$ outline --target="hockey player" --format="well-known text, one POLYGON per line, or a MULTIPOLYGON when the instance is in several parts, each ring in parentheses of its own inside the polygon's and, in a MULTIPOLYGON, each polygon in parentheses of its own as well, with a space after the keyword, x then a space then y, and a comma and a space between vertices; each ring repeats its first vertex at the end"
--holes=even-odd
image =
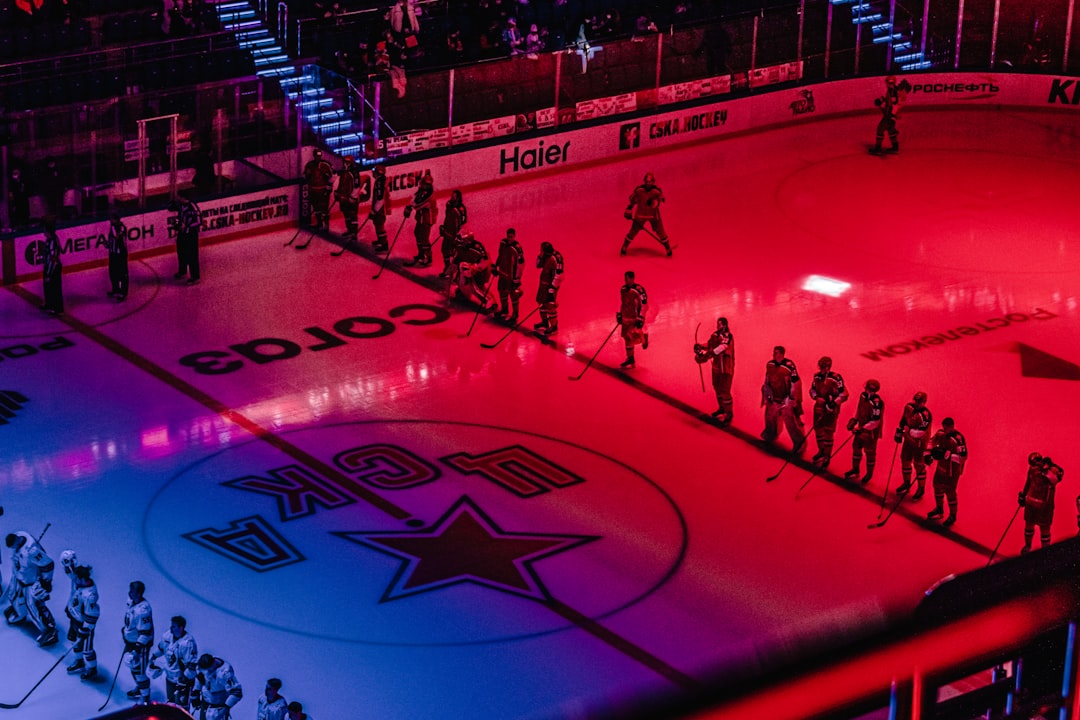
POLYGON ((819 371, 814 375, 809 388, 810 397, 814 400, 813 424, 818 451, 812 459, 813 463, 823 468, 827 467, 832 456, 835 432, 840 412, 840 405, 848 399, 849 395, 841 374, 832 371, 832 358, 823 355, 818 362, 819 371))
POLYGON ((334 195, 341 210, 345 221, 345 231, 341 237, 345 240, 356 240, 359 229, 358 215, 360 186, 359 167, 355 164, 353 156, 348 155, 343 158, 344 165, 339 175, 339 180, 334 195))
POLYGON ((267 680, 264 694, 258 699, 256 720, 287 720, 287 702, 280 692, 282 681, 277 678, 271 678, 267 680))
MULTIPOLYGON (((1029 466, 1025 485, 1018 495, 1018 503, 1024 510, 1025 523, 1023 555, 1031 551, 1035 532, 1035 526, 1039 526, 1041 547, 1045 547, 1051 543, 1051 527, 1054 510, 1056 486, 1063 478, 1064 470, 1050 459, 1034 451, 1028 458, 1029 466)), ((1077 499, 1078 513, 1080 513, 1080 498, 1077 499)))
POLYGON ((122 631, 122 637, 124 641, 124 651, 136 687, 126 693, 128 697, 143 704, 148 704, 150 695, 150 680, 147 674, 149 663, 149 655, 154 636, 154 626, 151 606, 144 597, 145 587, 143 582, 137 580, 129 583, 128 600, 122 631))
POLYGON ((460 241, 459 236, 465 232, 464 228, 468 220, 467 209, 463 201, 463 196, 460 190, 454 189, 446 203, 443 223, 440 227, 441 247, 441 252, 444 262, 444 267, 439 277, 450 277, 451 267, 457 247, 460 241))
POLYGON ((177 235, 177 248, 179 268, 173 278, 180 279, 188 275, 187 284, 192 285, 198 283, 200 278, 199 249, 198 239, 202 218, 200 208, 188 196, 182 195, 172 208, 177 214, 175 219, 177 235))
POLYGON ((494 310, 494 302, 489 291, 492 280, 491 267, 487 249, 468 231, 462 237, 452 265, 451 287, 456 286, 455 297, 479 305, 485 314, 494 310))
POLYGON ((333 168, 323 157, 322 150, 314 149, 312 159, 305 165, 304 174, 307 189, 311 215, 309 221, 309 226, 314 229, 318 229, 324 226, 329 228, 329 208, 333 177, 333 168))
POLYGON ((635 368, 635 346, 641 344, 644 350, 648 348, 648 334, 645 328, 645 322, 648 310, 648 300, 645 288, 635 281, 635 273, 627 270, 624 274, 624 284, 620 289, 620 310, 616 314, 616 322, 622 326, 621 333, 625 343, 626 359, 620 364, 621 368, 635 368))
POLYGON ((665 200, 662 190, 655 183, 655 176, 650 171, 644 175, 643 183, 635 188, 629 198, 628 206, 624 212, 624 217, 632 223, 623 242, 620 254, 625 255, 633 239, 644 227, 646 223, 650 224, 657 239, 664 247, 668 257, 672 256, 672 249, 662 222, 660 206, 665 200))
POLYGON ((128 232, 118 213, 113 212, 110 217, 109 231, 106 241, 108 253, 108 271, 111 288, 107 295, 109 297, 115 297, 118 302, 126 299, 128 293, 129 279, 127 238, 128 232))
POLYGON ((558 330, 558 310, 557 295, 563 280, 564 270, 563 258, 560 252, 554 249, 551 243, 546 241, 541 243, 541 250, 535 265, 540 269, 540 274, 536 300, 539 305, 541 321, 534 325, 534 329, 539 333, 549 336, 555 335, 558 330))
POLYGON ((898 494, 903 495, 910 490, 912 482, 912 471, 914 467, 917 488, 911 499, 918 502, 923 496, 925 491, 926 467, 924 460, 924 453, 929 440, 932 421, 932 414, 926 406, 927 394, 923 392, 916 392, 912 401, 905 405, 900 422, 894 434, 894 442, 903 444, 900 451, 903 482, 897 489, 898 494))
POLYGON ((889 152, 896 154, 899 150, 898 132, 897 123, 903 101, 911 87, 907 80, 903 80, 899 85, 895 76, 891 75, 886 78, 886 90, 884 95, 875 99, 875 104, 882 113, 882 117, 877 126, 876 131, 875 144, 870 151, 875 154, 881 153, 884 136, 888 134, 891 146, 889 152))
POLYGON ((206 652, 198 658, 194 701, 204 714, 205 720, 229 720, 231 709, 243 698, 242 687, 236 677, 231 664, 206 652))
POLYGON ((303 706, 299 701, 294 701, 288 704, 288 720, 314 720, 311 716, 303 711, 303 706))
POLYGON ((406 219, 415 211, 415 220, 414 235, 417 247, 417 255, 410 261, 405 261, 404 266, 429 267, 432 262, 432 253, 430 241, 431 229, 437 219, 437 207, 434 197, 433 179, 430 172, 425 172, 411 204, 404 209, 406 219))
POLYGON ((802 384, 795 365, 791 360, 786 358, 786 349, 782 346, 774 346, 772 359, 767 362, 765 372, 765 379, 762 389, 762 405, 765 409, 765 428, 761 434, 762 439, 767 443, 775 442, 779 434, 779 426, 782 419, 793 444, 793 452, 800 455, 804 452, 806 439, 800 418, 802 414, 802 384))
POLYGON ((56 219, 52 216, 48 216, 43 221, 44 231, 43 253, 41 257, 43 286, 43 296, 44 302, 40 307, 45 311, 54 316, 64 314, 64 307, 62 285, 62 249, 56 230, 56 219))
POLYGON ((376 238, 373 244, 373 250, 377 252, 386 252, 389 248, 387 238, 387 232, 385 226, 387 217, 391 214, 391 206, 390 195, 388 191, 385 166, 381 164, 375 167, 373 173, 373 181, 371 195, 371 205, 369 216, 376 231, 376 238))
POLYGON ((943 522, 943 526, 951 526, 956 522, 958 505, 957 494, 957 485, 967 459, 967 450, 966 439, 955 427, 952 417, 942 419, 941 427, 933 436, 924 454, 924 463, 929 464, 937 461, 933 482, 935 508, 927 514, 928 519, 942 518, 944 511, 944 500, 948 499, 949 515, 943 522))
POLYGON ((29 618, 39 632, 36 641, 40 647, 51 646, 59 640, 54 617, 46 605, 52 590, 54 563, 34 537, 27 532, 20 531, 6 535, 6 544, 11 553, 12 573, 8 588, 5 592, 8 604, 4 611, 5 618, 10 625, 29 618))
POLYGON ((877 444, 882 434, 882 426, 885 403, 878 393, 880 389, 880 382, 875 379, 868 379, 859 397, 855 417, 848 420, 847 429, 854 434, 853 440, 852 469, 844 475, 845 479, 852 480, 858 477, 863 453, 866 457, 866 472, 861 481, 862 485, 868 483, 872 478, 875 469, 877 444))
POLYGON ((170 621, 170 629, 166 631, 150 656, 150 667, 154 669, 154 678, 164 671, 166 678, 166 696, 169 701, 186 709, 190 707, 191 690, 195 680, 197 662, 199 655, 196 639, 186 630, 186 619, 182 616, 173 616, 170 621), (155 664, 156 658, 163 658, 164 664, 155 664))
POLYGON ((722 428, 732 423, 733 409, 731 390, 733 379, 735 360, 735 345, 733 335, 730 331, 727 318, 719 317, 716 323, 716 331, 711 334, 706 344, 694 344, 695 361, 700 364, 712 361, 712 383, 719 408, 711 414, 722 428))
POLYGON ((66 550, 61 553, 61 562, 63 570, 69 577, 71 588, 65 612, 69 619, 68 640, 76 644, 73 648, 77 659, 66 668, 69 673, 81 672, 80 677, 83 681, 95 678, 97 674, 97 658, 93 644, 95 628, 100 616, 99 597, 96 586, 91 577, 92 568, 79 564, 75 553, 71 550, 66 550))
POLYGON ((501 308, 495 313, 506 320, 511 325, 516 324, 519 316, 519 303, 523 293, 521 288, 524 263, 524 255, 522 247, 516 238, 516 230, 508 227, 505 237, 501 240, 494 270, 498 278, 498 291, 501 302, 501 308))

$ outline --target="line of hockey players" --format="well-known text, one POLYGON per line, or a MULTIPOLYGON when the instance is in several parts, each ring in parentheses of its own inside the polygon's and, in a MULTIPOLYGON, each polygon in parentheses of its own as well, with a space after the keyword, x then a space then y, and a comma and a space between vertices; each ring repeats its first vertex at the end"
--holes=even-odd
MULTIPOLYGON (((524 252, 512 228, 501 241, 495 264, 491 263, 486 249, 467 228, 468 213, 460 190, 453 190, 445 205, 444 221, 439 228, 443 269, 439 276, 448 280, 447 292, 513 324, 518 322, 524 252)), ((904 408, 893 437, 901 463, 902 483, 895 491, 902 498, 915 486, 909 500, 920 501, 926 492, 927 467, 937 463, 932 482, 936 506, 927 515, 949 527, 957 521, 957 486, 967 460, 967 442, 950 417, 934 433, 926 393, 918 391, 904 408)), ((761 438, 771 444, 779 437, 781 423, 787 430, 795 453, 801 456, 807 445, 802 403, 802 382, 784 347, 778 345, 766 365, 761 401, 766 421, 761 438)), ((832 370, 832 359, 822 356, 809 387, 817 452, 811 461, 823 470, 835 454, 835 436, 842 405, 850 397, 841 375, 832 370)), ((865 456, 864 485, 874 476, 884 413, 879 380, 869 379, 859 395, 855 414, 846 424, 852 446, 852 467, 843 477, 858 480, 865 456)), ((721 428, 733 422, 732 388, 735 363, 735 341, 726 317, 719 317, 713 334, 703 343, 693 343, 694 360, 700 364, 711 363, 712 384, 719 407, 711 415, 721 428)), ((619 250, 622 256, 641 230, 661 244, 669 258, 673 250, 663 225, 660 208, 665 196, 650 171, 631 193, 623 216, 632 223, 619 250)), ((616 321, 625 343, 626 357, 619 367, 629 370, 636 365, 635 347, 649 348, 647 293, 630 270, 624 275, 616 321)), ((562 255, 548 242, 543 242, 535 265, 541 270, 536 299, 541 316, 536 331, 547 336, 558 333, 557 296, 565 268, 562 255)), ((405 218, 415 217, 416 255, 404 265, 424 268, 432 264, 431 232, 438 218, 432 175, 428 172, 422 176, 411 202, 404 207, 405 218)), ((1044 543, 1049 541, 1049 520, 1039 513, 1048 506, 1052 518, 1054 488, 1063 475, 1059 466, 1031 465, 1041 474, 1030 479, 1023 494, 1026 519, 1025 549, 1030 549, 1034 525, 1040 527, 1044 543)), ((392 244, 387 242, 386 221, 392 210, 384 165, 374 168, 369 219, 375 226, 374 251, 389 252, 392 244)), ((329 192, 334 172, 317 150, 306 174, 314 211, 312 226, 328 226, 329 192)), ((347 156, 336 195, 346 219, 345 241, 356 241, 358 230, 359 167, 347 156)), ((891 75, 886 81, 886 96, 877 103, 889 109, 877 132, 877 145, 887 133, 896 149, 895 110, 901 104, 904 90, 891 75)))
MULTIPOLYGON (((133 580, 129 585, 122 632, 123 652, 121 662, 129 668, 136 687, 126 693, 128 698, 142 704, 150 703, 151 680, 164 674, 166 701, 185 709, 199 712, 202 720, 228 720, 231 710, 243 697, 243 690, 230 663, 209 653, 201 653, 184 616, 173 616, 167 629, 155 645, 155 628, 152 609, 145 596, 145 584, 133 580)), ((10 574, 0 599, 5 620, 10 626, 29 622, 37 631, 36 642, 42 648, 59 642, 57 623, 47 604, 53 591, 54 562, 44 548, 43 533, 36 538, 25 530, 7 534, 5 544, 11 555, 10 574)), ((91 566, 80 562, 73 550, 67 549, 60 554, 61 566, 71 585, 64 610, 68 620, 67 638, 73 645, 74 660, 66 670, 86 681, 98 677, 98 661, 95 646, 95 631, 101 615, 98 592, 91 566)), ((258 720, 303 720, 307 717, 300 702, 288 703, 280 693, 282 681, 271 677, 258 704, 258 720)))

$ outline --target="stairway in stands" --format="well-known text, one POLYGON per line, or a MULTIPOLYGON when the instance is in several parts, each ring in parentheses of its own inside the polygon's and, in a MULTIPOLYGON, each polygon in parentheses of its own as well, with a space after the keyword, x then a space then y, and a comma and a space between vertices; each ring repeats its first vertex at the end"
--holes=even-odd
MULTIPOLYGON (((834 5, 848 5, 851 11, 853 24, 869 26, 873 34, 873 43, 877 44, 892 43, 892 59, 895 66, 904 71, 928 69, 934 67, 934 63, 926 54, 924 49, 916 48, 914 38, 907 32, 900 31, 895 16, 891 22, 889 16, 889 2, 885 0, 829 0, 834 5)), ((898 5, 897 14, 904 12, 898 5)))
POLYGON ((257 75, 276 79, 285 94, 301 107, 305 121, 325 146, 339 156, 362 154, 362 136, 356 128, 348 110, 337 107, 333 96, 321 85, 317 76, 296 66, 249 2, 245 0, 226 0, 216 4, 216 10, 223 30, 232 30, 239 45, 252 53, 257 75))

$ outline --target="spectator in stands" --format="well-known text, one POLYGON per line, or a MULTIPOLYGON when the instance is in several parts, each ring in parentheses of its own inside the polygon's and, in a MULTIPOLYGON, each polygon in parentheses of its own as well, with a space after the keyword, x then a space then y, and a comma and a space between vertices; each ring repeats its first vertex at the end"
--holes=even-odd
POLYGON ((657 24, 647 15, 643 14, 636 19, 633 40, 640 40, 642 36, 649 34, 654 34, 658 32, 657 24))
POLYGON ((525 51, 529 59, 538 59, 538 55, 545 49, 541 34, 536 23, 530 25, 529 33, 525 37, 525 51))
POLYGON ((405 52, 411 57, 417 57, 422 53, 419 49, 419 38, 420 28, 417 9, 411 0, 398 0, 397 4, 392 7, 389 14, 390 25, 393 33, 393 39, 404 48, 405 52))
POLYGON ((65 185, 55 160, 49 157, 41 173, 38 185, 46 207, 46 215, 60 216, 64 203, 65 185))
POLYGON ((512 56, 523 54, 525 40, 518 29, 515 18, 511 17, 507 19, 506 24, 502 32, 502 44, 504 51, 506 51, 512 56))
POLYGON ((209 143, 201 143, 199 151, 195 154, 193 184, 197 193, 201 195, 209 194, 215 190, 216 180, 215 166, 212 149, 209 143))
POLYGON ((447 35, 447 44, 448 62, 451 64, 458 64, 464 62, 465 58, 465 50, 461 30, 455 28, 447 35))
POLYGON ((11 228, 19 228, 28 225, 30 220, 28 185, 19 167, 13 167, 10 172, 7 191, 9 224, 11 228))

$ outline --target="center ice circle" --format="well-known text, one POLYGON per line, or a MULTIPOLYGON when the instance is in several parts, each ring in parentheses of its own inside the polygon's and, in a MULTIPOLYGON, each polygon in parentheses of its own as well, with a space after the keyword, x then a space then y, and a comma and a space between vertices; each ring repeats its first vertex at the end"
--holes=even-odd
MULTIPOLYGON (((145 512, 143 531, 150 558, 172 582, 201 602, 250 621, 311 637, 389 645, 454 645, 506 641, 559 631, 572 626, 551 606, 566 607, 597 620, 635 604, 665 583, 677 569, 686 551, 686 524, 679 509, 659 485, 623 462, 570 441, 509 428, 442 421, 368 421, 301 430, 277 435, 289 450, 256 440, 221 450, 179 471, 156 493, 145 512), (363 540, 439 534, 438 523, 464 504, 490 528, 487 532, 519 538, 586 538, 528 563, 505 565, 503 574, 516 568, 534 589, 531 595, 465 575, 451 583, 412 583, 420 590, 401 592, 410 571, 404 559, 363 540), (308 483, 307 502, 282 500, 297 483, 308 483), (406 459, 401 465, 371 457, 372 448, 406 459), (412 480, 400 473, 405 464, 417 471, 412 480), (308 465, 334 468, 327 478, 308 465), (295 459, 307 456, 317 460, 304 466, 295 459)), ((470 560, 448 559, 455 568, 470 560)))

